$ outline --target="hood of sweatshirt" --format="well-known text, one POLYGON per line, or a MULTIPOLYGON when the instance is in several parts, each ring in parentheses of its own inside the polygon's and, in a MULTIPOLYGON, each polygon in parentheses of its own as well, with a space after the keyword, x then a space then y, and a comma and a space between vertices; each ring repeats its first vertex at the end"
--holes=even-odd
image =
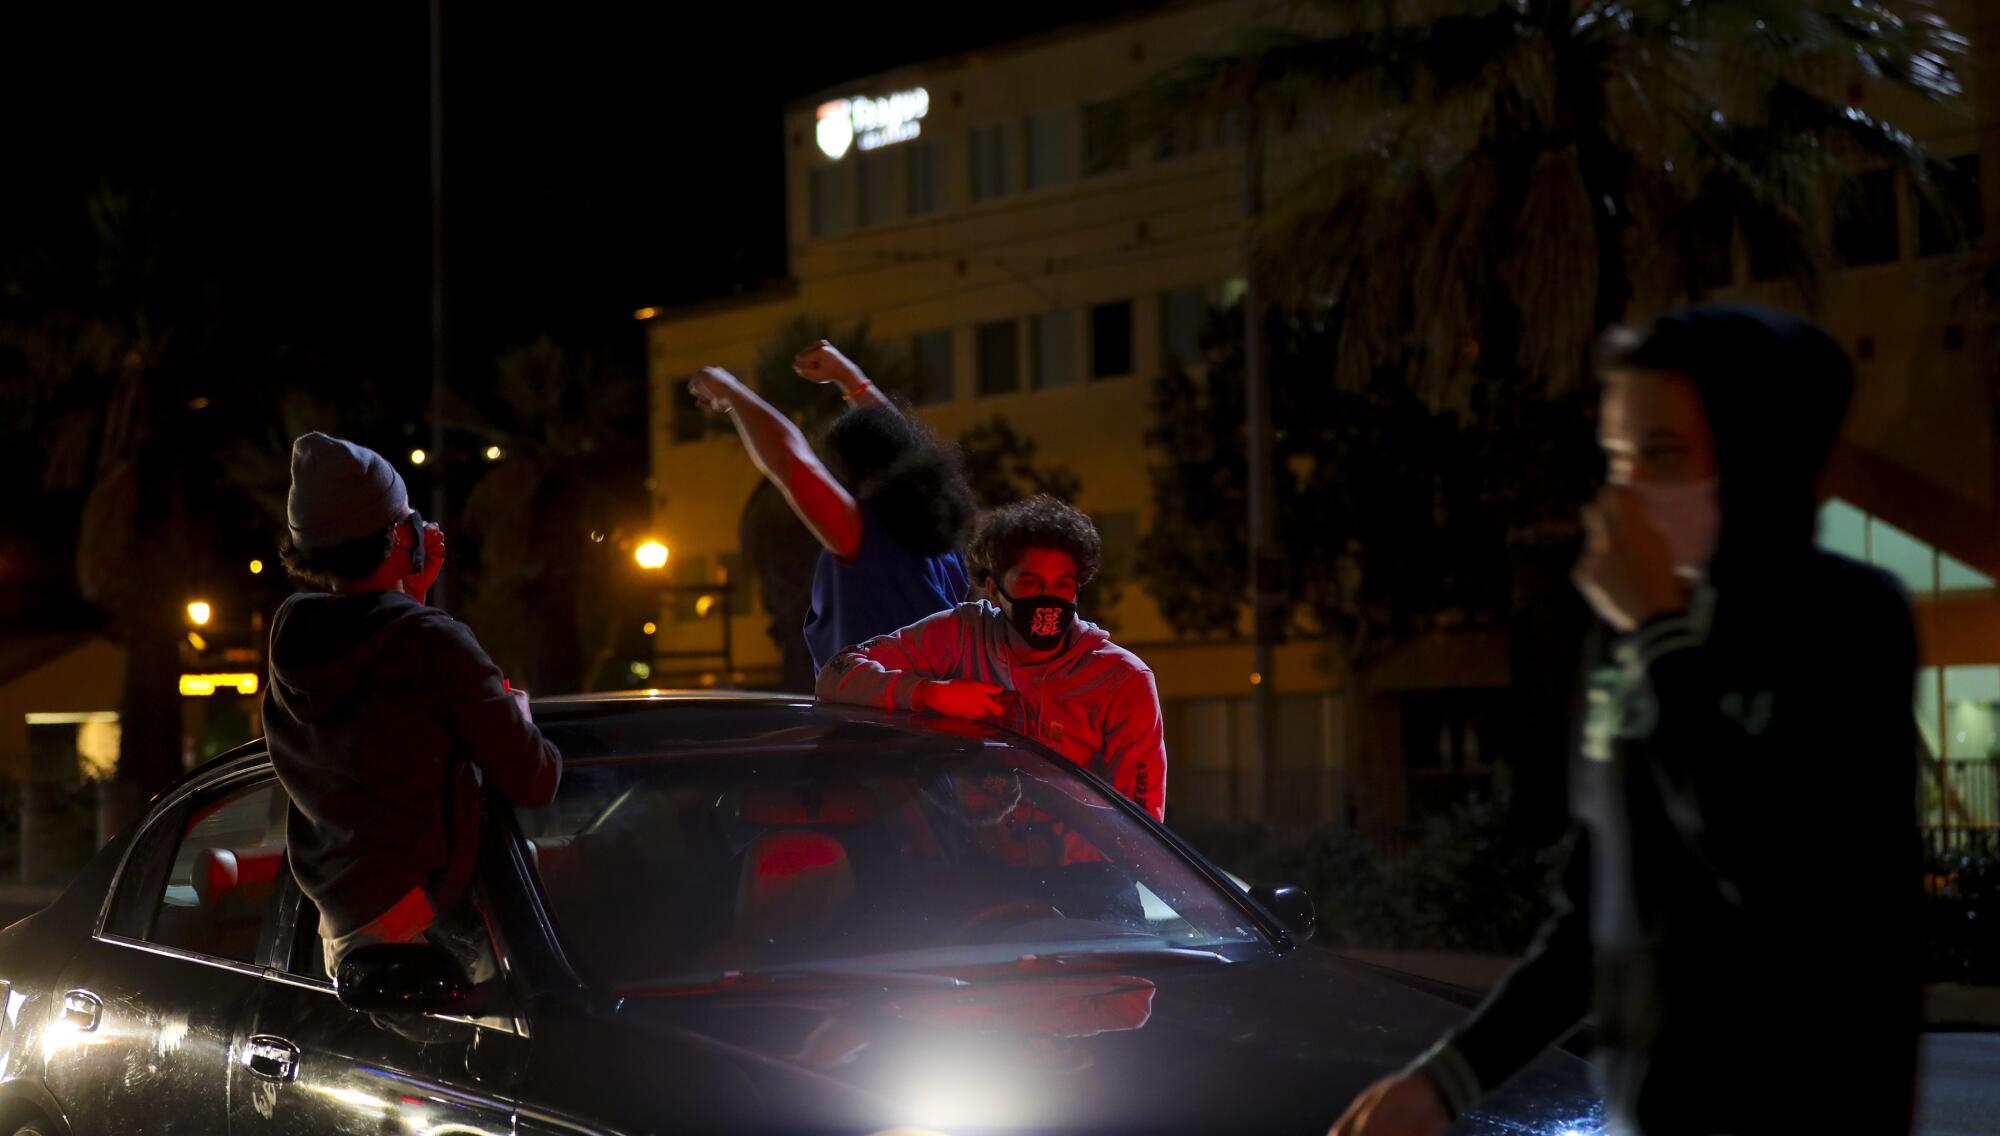
POLYGON ((401 591, 342 594, 312 593, 293 595, 282 604, 274 618, 270 638, 271 683, 269 696, 300 722, 313 722, 325 714, 377 663, 399 633, 432 610, 401 591))
POLYGON ((1853 369, 1843 349, 1823 330, 1801 316, 1749 303, 1709 303, 1680 308, 1661 317, 1638 345, 1623 355, 1624 365, 1683 374, 1693 383, 1704 409, 1717 453, 1721 526, 1711 577, 1719 581, 1753 575, 1809 552, 1815 535, 1818 479, 1841 430, 1852 394, 1853 369))

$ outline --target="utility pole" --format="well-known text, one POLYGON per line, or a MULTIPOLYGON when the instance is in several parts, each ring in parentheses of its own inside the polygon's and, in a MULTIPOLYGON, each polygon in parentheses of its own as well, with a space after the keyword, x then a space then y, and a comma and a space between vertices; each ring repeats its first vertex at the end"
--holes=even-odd
POLYGON ((1245 291, 1243 296, 1246 400, 1246 440, 1249 537, 1248 544, 1254 636, 1250 697, 1252 719, 1252 761, 1256 777, 1246 813, 1265 820, 1279 798, 1276 744, 1274 645, 1283 637, 1286 606, 1282 557, 1277 547, 1273 490, 1272 417, 1265 354, 1263 312, 1258 265, 1258 224, 1262 214, 1264 146, 1262 123, 1254 88, 1246 101, 1245 191, 1245 291))
MULTIPOLYGON (((432 257, 432 386, 430 404, 430 460, 431 496, 427 518, 442 525, 447 515, 447 479, 450 467, 444 424, 450 360, 446 271, 444 85, 442 0, 430 0, 430 81, 432 257)), ((429 603, 443 607, 447 581, 441 575, 430 592, 429 603)))

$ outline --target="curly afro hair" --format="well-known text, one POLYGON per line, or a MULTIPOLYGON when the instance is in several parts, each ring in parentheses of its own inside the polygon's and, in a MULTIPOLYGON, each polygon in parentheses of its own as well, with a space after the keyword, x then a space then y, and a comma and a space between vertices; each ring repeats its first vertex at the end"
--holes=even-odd
POLYGON ((895 541, 918 556, 936 556, 955 550, 964 542, 977 506, 956 451, 940 442, 921 420, 901 409, 876 406, 850 410, 830 424, 821 439, 831 472, 859 501, 874 505, 874 513, 895 541))
POLYGON ((983 575, 1002 576, 1031 548, 1052 549, 1068 553, 1076 563, 1078 588, 1086 586, 1097 576, 1103 562, 1102 540, 1089 516, 1075 507, 1050 496, 1039 495, 994 510, 980 527, 968 550, 967 563, 979 566, 983 575))
POLYGON ((287 537, 281 537, 279 550, 280 560, 288 575, 301 584, 327 591, 336 590, 341 584, 371 577, 389 557, 394 547, 394 532, 396 525, 392 524, 381 531, 339 544, 315 549, 300 549, 287 537))

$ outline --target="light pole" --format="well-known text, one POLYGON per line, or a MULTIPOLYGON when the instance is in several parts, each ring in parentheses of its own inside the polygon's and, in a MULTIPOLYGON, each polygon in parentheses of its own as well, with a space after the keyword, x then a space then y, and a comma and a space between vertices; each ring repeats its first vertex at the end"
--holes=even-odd
POLYGON ((1252 762, 1257 774, 1245 812, 1262 820, 1279 797, 1275 738, 1274 645, 1283 636, 1286 607, 1282 555, 1277 545, 1273 491, 1272 420, 1265 351, 1261 295, 1258 278, 1258 224, 1262 209, 1264 142, 1255 88, 1251 87, 1247 100, 1244 206, 1246 220, 1244 316, 1247 489, 1249 532, 1248 548, 1253 622, 1253 656, 1250 693, 1252 719, 1252 762))
MULTIPOLYGON (((447 524, 447 480, 448 466, 444 419, 449 370, 448 312, 446 269, 443 46, 442 0, 430 0, 431 209, 432 213, 432 385, 429 416, 431 423, 430 452, 439 458, 431 476, 430 518, 441 524, 447 524)), ((433 606, 444 607, 446 577, 440 576, 433 584, 428 599, 433 606)))

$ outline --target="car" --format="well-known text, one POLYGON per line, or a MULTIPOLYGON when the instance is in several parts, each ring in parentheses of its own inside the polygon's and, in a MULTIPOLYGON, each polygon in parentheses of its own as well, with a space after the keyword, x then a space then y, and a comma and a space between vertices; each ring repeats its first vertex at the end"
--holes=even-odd
MULTIPOLYGON (((1031 742, 986 725, 831 706, 792 696, 580 696, 535 703, 535 718, 566 755, 561 788, 550 806, 522 810, 488 800, 474 896, 492 939, 491 978, 475 986, 452 957, 419 943, 358 948, 326 975, 316 915, 285 866, 286 799, 261 744, 213 760, 166 791, 49 907, 0 933, 0 1132, 71 1136, 123 1133, 386 1133, 550 1136, 695 1131, 830 1132, 1323 1132, 1357 1090, 1411 1058, 1450 1025, 1462 1008, 1308 943, 1316 916, 1297 889, 1243 888, 1095 776, 1031 742)), ((1556 1051, 1520 1075, 1457 1131, 1561 1136, 1599 1131, 1601 1113, 1580 1061, 1556 1051)))

